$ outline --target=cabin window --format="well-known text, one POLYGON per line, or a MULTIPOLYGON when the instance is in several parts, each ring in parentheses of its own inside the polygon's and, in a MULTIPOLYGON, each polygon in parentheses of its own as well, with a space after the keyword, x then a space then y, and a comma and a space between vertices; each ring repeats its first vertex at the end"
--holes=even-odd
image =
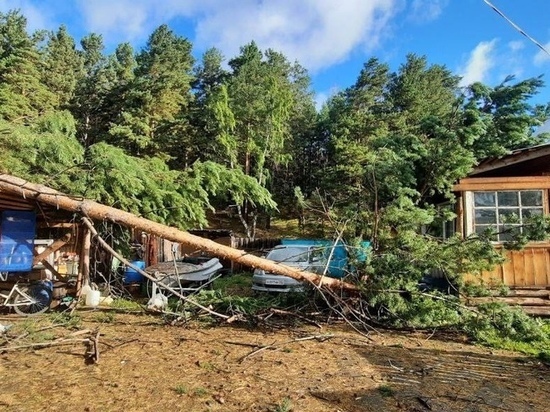
POLYGON ((455 233, 456 222, 455 205, 447 202, 437 205, 437 213, 432 223, 431 224, 422 226, 421 231, 422 233, 436 238, 445 240, 451 238, 455 233))
POLYGON ((517 227, 522 231, 521 227, 530 217, 543 214, 543 194, 542 190, 517 190, 515 191, 487 191, 473 192, 473 229, 475 233, 483 233, 488 229, 492 229, 497 233, 493 241, 505 241, 510 240, 511 235, 509 229, 517 227))

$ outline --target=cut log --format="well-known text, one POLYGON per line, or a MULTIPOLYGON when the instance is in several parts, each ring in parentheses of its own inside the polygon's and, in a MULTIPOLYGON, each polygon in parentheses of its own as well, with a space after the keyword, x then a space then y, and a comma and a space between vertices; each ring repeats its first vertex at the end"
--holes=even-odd
POLYGON ((550 307, 550 300, 542 298, 536 297, 478 297, 476 298, 467 298, 467 304, 475 306, 486 303, 490 303, 494 302, 505 303, 509 305, 532 306, 546 306, 550 307))
POLYGON ((522 310, 526 313, 530 315, 537 316, 543 316, 545 317, 550 316, 550 307, 546 306, 521 306, 522 310))
POLYGON ((172 227, 161 224, 112 207, 107 206, 94 201, 65 194, 43 185, 35 184, 7 174, 0 174, 0 191, 18 195, 26 199, 30 199, 62 209, 73 212, 79 213, 86 217, 96 220, 105 220, 141 230, 147 233, 156 235, 168 240, 192 246, 220 258, 230 260, 252 268, 258 268, 277 275, 284 275, 303 282, 309 282, 315 286, 356 291, 357 286, 334 278, 324 277, 294 268, 252 255, 242 250, 235 249, 172 227))
POLYGON ((522 297, 537 297, 546 298, 546 299, 550 298, 550 291, 546 289, 512 289, 509 291, 507 296, 522 297))

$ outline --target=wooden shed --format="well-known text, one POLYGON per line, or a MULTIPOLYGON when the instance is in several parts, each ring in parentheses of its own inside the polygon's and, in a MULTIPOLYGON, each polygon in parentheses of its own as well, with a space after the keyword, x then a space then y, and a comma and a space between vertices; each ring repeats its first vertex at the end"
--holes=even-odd
POLYGON ((19 212, 32 212, 35 217, 35 230, 33 267, 29 275, 30 279, 44 279, 48 277, 64 281, 72 280, 76 282, 82 280, 82 275, 89 276, 89 260, 90 234, 86 227, 82 226, 80 219, 72 212, 28 198, 4 191, 0 191, 0 217, 6 213, 19 212))
MULTIPOLYGON (((509 235, 506 229, 515 225, 519 227, 530 217, 536 215, 548 215, 550 211, 549 200, 550 178, 550 143, 513 151, 503 157, 486 159, 477 166, 466 178, 462 179, 453 187, 458 197, 458 215, 455 229, 465 236, 486 231, 490 227, 498 233, 494 240, 494 248, 503 249, 503 242, 507 240, 509 235)), ((510 288, 515 299, 503 300, 529 306, 542 306, 528 311, 533 312, 545 312, 547 308, 550 315, 550 302, 548 298, 550 286, 550 241, 528 243, 521 251, 503 251, 507 257, 506 262, 498 266, 492 271, 482 273, 481 279, 488 284, 494 281, 503 283, 510 288)))

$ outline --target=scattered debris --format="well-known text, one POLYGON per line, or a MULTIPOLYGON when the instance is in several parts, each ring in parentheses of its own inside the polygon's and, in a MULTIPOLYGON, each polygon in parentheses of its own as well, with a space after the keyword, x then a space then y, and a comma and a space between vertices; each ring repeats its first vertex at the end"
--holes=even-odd
POLYGON ((166 296, 159 292, 160 293, 156 293, 153 297, 151 297, 147 304, 147 308, 148 310, 157 311, 161 311, 161 312, 165 310, 168 304, 168 299, 166 296))
POLYGON ((0 335, 3 335, 9 331, 9 330, 12 326, 11 324, 7 325, 0 324, 0 335))

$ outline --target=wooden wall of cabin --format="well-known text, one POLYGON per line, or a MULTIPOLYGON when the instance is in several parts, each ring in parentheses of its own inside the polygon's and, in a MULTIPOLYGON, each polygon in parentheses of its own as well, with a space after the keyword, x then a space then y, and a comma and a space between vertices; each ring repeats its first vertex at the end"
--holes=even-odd
MULTIPOLYGON (((495 242, 495 248, 502 250, 506 257, 506 261, 492 270, 484 272, 479 276, 468 275, 465 280, 477 281, 481 280, 488 285, 492 282, 503 283, 508 287, 517 288, 550 288, 550 242, 534 242, 528 244, 524 249, 517 251, 504 250, 501 244, 495 242)), ((471 203, 471 196, 467 195, 478 191, 539 190, 543 191, 543 214, 550 215, 550 176, 543 176, 518 176, 476 177, 463 179, 454 187, 458 194, 457 219, 457 230, 464 236, 468 236, 472 231, 473 211, 471 203)))
POLYGON ((491 271, 484 271, 480 277, 471 275, 466 276, 466 280, 477 282, 477 281, 482 280, 484 284, 489 285, 493 284, 497 285, 502 283, 510 287, 524 288, 535 287, 543 288, 550 287, 550 244, 545 243, 525 247, 523 250, 515 251, 503 251, 506 257, 506 261, 502 264, 497 266, 491 271))

